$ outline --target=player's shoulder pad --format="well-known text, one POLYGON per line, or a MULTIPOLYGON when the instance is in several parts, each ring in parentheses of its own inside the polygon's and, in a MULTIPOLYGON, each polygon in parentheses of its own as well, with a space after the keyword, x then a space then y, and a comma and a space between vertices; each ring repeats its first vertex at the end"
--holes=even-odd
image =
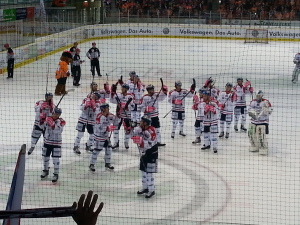
POLYGON ((271 104, 268 99, 264 99, 264 98, 261 100, 267 102, 269 107, 271 107, 271 104))

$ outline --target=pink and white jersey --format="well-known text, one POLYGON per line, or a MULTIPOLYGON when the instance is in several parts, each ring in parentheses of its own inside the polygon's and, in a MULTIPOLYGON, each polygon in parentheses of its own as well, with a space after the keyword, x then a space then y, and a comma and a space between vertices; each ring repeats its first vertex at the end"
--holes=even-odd
POLYGON ((46 126, 44 137, 44 143, 46 144, 60 146, 62 145, 62 135, 63 129, 66 123, 62 118, 59 118, 54 121, 54 127, 50 127, 46 122, 45 128, 46 126))
POLYGON ((143 138, 143 142, 140 146, 139 144, 139 149, 141 152, 145 152, 147 150, 151 148, 155 145, 157 144, 156 131, 154 127, 150 126, 146 129, 144 130, 139 126, 134 128, 133 133, 134 136, 139 136, 143 138))
POLYGON ((94 139, 97 141, 104 141, 108 139, 110 135, 110 132, 107 132, 107 127, 111 125, 117 126, 119 122, 119 118, 117 118, 114 114, 110 113, 106 116, 105 117, 102 113, 98 113, 96 117, 96 122, 94 128, 94 139))
POLYGON ((111 94, 110 101, 111 103, 116 104, 117 104, 117 116, 120 118, 125 118, 130 119, 131 117, 131 113, 130 109, 134 108, 133 107, 134 98, 132 94, 128 93, 125 95, 124 95, 121 93, 113 93, 115 94, 111 94), (126 104, 131 97, 132 100, 128 106, 128 109, 125 109, 126 104), (117 100, 118 99, 120 100, 117 100), (121 102, 118 102, 119 101, 121 102))
POLYGON ((239 86, 241 85, 237 85, 233 87, 233 89, 235 92, 237 96, 236 106, 246 106, 246 94, 251 94, 250 90, 249 89, 250 87, 249 86, 245 88, 245 87, 242 86, 244 85, 239 86))
POLYGON ((219 104, 224 104, 224 108, 220 110, 221 114, 233 114, 233 110, 234 110, 237 99, 237 94, 236 96, 235 92, 231 91, 230 92, 222 91, 219 95, 218 100, 219 104))
POLYGON ((294 56, 294 60, 293 61, 295 65, 295 69, 300 69, 300 53, 298 53, 294 56))
POLYGON ((100 100, 92 100, 92 99, 87 97, 83 100, 81 105, 80 106, 81 113, 79 118, 78 121, 85 124, 89 124, 94 125, 96 116, 99 112, 99 107, 101 104, 100 100))
POLYGON ((214 87, 210 89, 207 90, 210 91, 211 97, 216 98, 214 99, 218 99, 218 98, 220 91, 220 90, 214 87))
POLYGON ((35 112, 35 120, 34 125, 43 126, 45 125, 41 124, 41 119, 45 120, 46 118, 47 117, 52 115, 54 108, 55 107, 52 100, 51 99, 50 103, 44 100, 39 100, 41 101, 37 101, 34 108, 35 112))
POLYGON ((144 95, 141 100, 141 111, 145 113, 143 114, 152 118, 155 117, 157 117, 159 114, 159 105, 158 103, 166 99, 167 95, 161 91, 158 97, 158 92, 156 92, 151 96, 148 94, 144 95), (154 107, 154 110, 150 112, 145 112, 147 106, 152 107, 154 107), (157 97, 157 101, 156 99, 157 97))
POLYGON ((141 83, 136 84, 132 83, 131 84, 130 82, 129 87, 128 93, 131 93, 134 97, 134 103, 140 105, 141 103, 141 99, 143 96, 145 89, 145 85, 141 83))
MULTIPOLYGON (((103 103, 107 102, 106 101, 106 98, 110 98, 110 91, 105 91, 104 89, 100 89, 102 90, 98 90, 94 92, 98 92, 100 94, 100 98, 99 100, 103 103)), ((87 96, 87 98, 91 98, 92 94, 93 93, 89 93, 87 96)))
POLYGON ((199 110, 200 110, 199 114, 202 115, 203 115, 203 125, 205 126, 218 125, 219 116, 218 107, 218 103, 214 101, 210 101, 209 103, 203 102, 202 101, 199 105, 199 110), (205 109, 206 104, 214 107, 215 109, 215 113, 214 113, 210 111, 207 112, 205 109))
POLYGON ((260 124, 264 123, 269 124, 269 115, 272 113, 273 109, 269 100, 263 98, 261 102, 258 102, 257 99, 252 100, 249 106, 248 111, 255 111, 258 116, 255 119, 251 118, 251 123, 254 124, 260 124))
POLYGON ((185 110, 185 98, 191 98, 195 95, 194 94, 185 89, 180 89, 182 90, 178 91, 175 89, 171 91, 170 90, 168 98, 168 102, 172 104, 172 111, 180 111, 184 112, 185 110), (180 104, 175 104, 176 99, 177 100, 182 100, 182 103, 180 104))

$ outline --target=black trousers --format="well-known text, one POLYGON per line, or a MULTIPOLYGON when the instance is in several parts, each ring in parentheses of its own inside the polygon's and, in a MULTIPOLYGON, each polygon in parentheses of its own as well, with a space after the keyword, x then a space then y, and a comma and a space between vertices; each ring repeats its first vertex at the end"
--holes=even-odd
POLYGON ((98 76, 102 75, 100 73, 100 64, 98 59, 97 58, 93 58, 91 61, 91 71, 93 76, 95 76, 95 67, 98 75, 98 76))
POLYGON ((73 74, 74 78, 73 80, 73 84, 79 84, 79 83, 81 76, 81 67, 79 66, 73 66, 72 71, 73 69, 73 74))
POLYGON ((14 59, 8 59, 7 63, 7 67, 8 77, 9 77, 13 78, 14 66, 14 59))

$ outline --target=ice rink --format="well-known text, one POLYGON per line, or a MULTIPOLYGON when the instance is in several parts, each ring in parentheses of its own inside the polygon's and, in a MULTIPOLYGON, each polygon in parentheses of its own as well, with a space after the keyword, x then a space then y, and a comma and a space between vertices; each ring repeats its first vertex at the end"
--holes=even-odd
MULTIPOLYGON (((184 88, 189 89, 194 77, 198 90, 209 76, 216 80, 216 87, 223 91, 227 82, 236 83, 236 78, 241 77, 250 80, 255 90, 263 90, 267 99, 272 103, 274 111, 270 118, 269 151, 268 156, 262 156, 257 153, 249 152, 249 141, 246 133, 232 131, 228 140, 219 140, 218 154, 213 154, 212 150, 207 152, 200 151, 201 145, 191 145, 194 138, 194 112, 191 108, 193 99, 186 100, 185 137, 179 137, 177 130, 175 139, 171 139, 171 117, 162 118, 170 109, 171 105, 166 101, 160 103, 160 115, 162 139, 167 145, 159 149, 159 172, 155 174, 156 196, 149 200, 135 194, 141 188, 141 175, 138 169, 139 155, 136 146, 130 142, 130 150, 125 150, 123 143, 123 129, 120 133, 120 149, 112 153, 112 164, 116 167, 114 172, 104 171, 103 151, 99 155, 95 173, 91 173, 88 168, 90 155, 84 149, 87 133, 81 141, 82 154, 78 156, 73 153, 73 143, 77 133, 75 129, 80 111, 79 106, 88 93, 92 79, 89 62, 85 62, 82 66, 81 86, 65 97, 60 105, 63 111, 62 116, 66 122, 63 137, 60 177, 57 185, 52 184, 51 177, 46 181, 40 181, 42 171, 41 138, 32 155, 26 157, 26 170, 22 208, 61 206, 70 206, 79 198, 80 194, 92 189, 105 204, 98 221, 100 225, 135 224, 261 224, 299 224, 300 165, 299 144, 300 126, 299 85, 291 83, 291 75, 294 67, 293 57, 299 50, 299 42, 271 42, 267 44, 245 44, 241 41, 195 39, 141 38, 121 38, 95 41, 101 52, 101 73, 105 76, 95 79, 101 89, 106 79, 111 84, 116 82, 122 74, 127 81, 129 71, 135 70, 144 84, 154 84, 158 92, 160 88, 160 77, 171 90, 176 80, 181 80, 184 88)), ((29 149, 34 116, 34 108, 35 102, 44 98, 48 76, 48 91, 54 92, 56 83, 55 74, 61 53, 58 53, 15 70, 14 79, 6 79, 6 74, 0 77, 1 108, 0 145, 0 208, 5 209, 11 181, 20 146, 25 143, 29 149)), ((33 219, 22 219, 21 224, 35 225, 40 224, 75 224, 71 218, 37 220, 33 219)), ((91 46, 91 42, 79 44, 82 59, 88 60, 84 55, 91 46)), ((73 88, 71 76, 67 82, 67 89, 73 88)), ((54 96, 54 103, 58 102, 60 97, 54 96)), ((115 113, 115 106, 111 104, 111 111, 115 113)), ((52 175, 53 167, 51 160, 50 165, 52 175)), ((246 102, 252 100, 249 95, 246 102)))

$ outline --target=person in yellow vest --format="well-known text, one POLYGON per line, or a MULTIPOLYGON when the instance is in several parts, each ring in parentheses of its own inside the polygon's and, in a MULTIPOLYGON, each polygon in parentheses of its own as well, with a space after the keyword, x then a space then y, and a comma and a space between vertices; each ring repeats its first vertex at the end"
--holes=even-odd
POLYGON ((63 52, 61 57, 60 58, 59 66, 56 71, 56 75, 57 83, 55 91, 55 95, 57 95, 59 96, 67 93, 65 89, 66 83, 67 78, 71 75, 70 74, 68 66, 71 62, 72 64, 72 56, 71 52, 67 51, 63 52))

